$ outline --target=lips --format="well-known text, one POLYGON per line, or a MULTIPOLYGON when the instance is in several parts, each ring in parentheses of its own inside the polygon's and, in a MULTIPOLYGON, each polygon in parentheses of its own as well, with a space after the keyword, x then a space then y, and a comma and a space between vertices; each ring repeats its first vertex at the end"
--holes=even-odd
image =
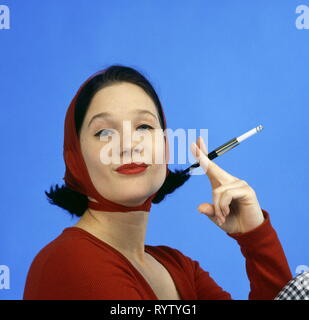
POLYGON ((117 171, 130 170, 141 168, 147 168, 148 166, 147 164, 143 163, 132 163, 128 164, 125 164, 121 166, 120 166, 115 170, 117 171))

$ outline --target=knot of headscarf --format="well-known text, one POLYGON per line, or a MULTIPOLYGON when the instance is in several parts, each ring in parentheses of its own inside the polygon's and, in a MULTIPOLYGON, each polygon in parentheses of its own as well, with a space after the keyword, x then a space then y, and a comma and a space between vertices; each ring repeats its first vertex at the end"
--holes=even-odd
MULTIPOLYGON (((111 201, 105 198, 97 191, 92 182, 89 174, 81 151, 80 142, 77 133, 75 123, 75 109, 76 101, 81 91, 88 82, 95 77, 105 72, 105 69, 90 76, 81 86, 75 95, 68 108, 65 119, 64 130, 64 145, 63 154, 66 168, 65 169, 65 175, 63 179, 67 187, 88 197, 88 207, 95 210, 111 212, 147 211, 150 211, 152 199, 156 196, 157 192, 148 197, 144 203, 138 206, 132 207, 125 206, 111 201), (98 202, 91 201, 89 197, 94 199, 98 202)), ((166 118, 162 109, 164 126, 163 130, 166 130, 166 118)), ((166 177, 169 173, 168 165, 166 163, 166 177)), ((166 145, 168 145, 168 140, 165 134, 164 136, 166 145)))

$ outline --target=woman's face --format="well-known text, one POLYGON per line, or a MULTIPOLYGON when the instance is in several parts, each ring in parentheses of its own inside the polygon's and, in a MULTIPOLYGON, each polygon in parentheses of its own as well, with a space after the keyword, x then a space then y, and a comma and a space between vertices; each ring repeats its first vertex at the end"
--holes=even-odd
POLYGON ((168 149, 165 154, 165 147, 163 131, 160 125, 159 118, 154 102, 139 86, 126 82, 121 82, 106 87, 98 91, 93 98, 86 113, 80 132, 80 138, 81 150, 92 182, 98 192, 106 199, 127 206, 137 206, 141 204, 161 187, 166 177, 166 164, 168 160, 168 149), (123 164, 132 162, 144 162, 149 165, 145 171, 137 174, 122 174, 114 170, 123 164), (110 115, 93 117, 103 112, 110 115), (141 137, 140 134, 145 134, 147 138, 141 137), (147 111, 140 114, 140 110, 147 111), (128 140, 123 140, 125 135, 128 140), (115 139, 115 134, 119 139, 115 139), (161 159, 159 163, 156 159, 161 159))

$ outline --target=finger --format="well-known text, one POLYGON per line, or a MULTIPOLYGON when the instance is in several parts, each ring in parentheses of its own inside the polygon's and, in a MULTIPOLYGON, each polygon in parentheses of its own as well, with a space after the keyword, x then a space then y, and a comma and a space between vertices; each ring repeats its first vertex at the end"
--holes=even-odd
POLYGON ((195 145, 197 149, 197 152, 201 161, 200 164, 204 169, 206 174, 207 174, 211 181, 218 182, 221 184, 225 184, 236 180, 237 178, 230 174, 219 166, 216 163, 209 159, 207 155, 208 155, 207 148, 202 137, 200 136, 199 135, 198 140, 201 147, 201 149, 196 143, 195 145))
POLYGON ((216 194, 216 192, 213 196, 213 198, 214 204, 204 203, 199 205, 197 209, 201 212, 206 214, 209 218, 214 218, 211 220, 215 221, 216 220, 218 225, 220 226, 225 222, 225 218, 219 206, 220 194, 216 194))
POLYGON ((225 221, 224 215, 220 207, 220 193, 215 191, 213 193, 213 203, 214 205, 216 218, 218 219, 219 226, 221 226, 225 221))
POLYGON ((218 187, 213 190, 213 201, 215 209, 215 213, 217 218, 219 222, 219 226, 221 226, 225 221, 226 216, 229 214, 229 205, 232 200, 232 197, 228 203, 224 202, 222 204, 222 195, 229 190, 232 190, 236 188, 242 187, 245 185, 247 185, 245 181, 241 180, 237 180, 239 181, 218 187))
POLYGON ((197 210, 203 213, 207 213, 206 214, 211 217, 215 217, 215 210, 213 205, 208 203, 202 203, 204 204, 200 204, 197 209, 199 209, 197 210))
POLYGON ((198 210, 202 213, 206 215, 212 221, 218 225, 222 224, 221 223, 221 222, 217 217, 215 213, 215 210, 214 205, 208 203, 204 203, 200 205, 199 204, 198 210))
POLYGON ((211 208, 209 204, 206 203, 201 205, 200 205, 198 209, 203 212, 210 216, 215 218, 217 220, 217 224, 220 226, 225 223, 225 218, 229 213, 229 206, 224 204, 224 206, 221 205, 221 195, 226 189, 241 187, 245 185, 249 185, 243 180, 237 179, 237 181, 224 185, 222 185, 213 189, 213 203, 214 203, 211 208))
POLYGON ((225 217, 228 215, 229 211, 229 202, 228 204, 224 203, 222 203, 222 199, 221 199, 224 192, 230 189, 238 188, 241 187, 248 186, 248 184, 246 181, 238 179, 238 180, 232 183, 225 185, 220 186, 214 189, 213 192, 214 193, 219 194, 219 206, 224 217, 225 217))
MULTIPOLYGON (((222 194, 221 199, 220 206, 224 212, 226 213, 226 217, 230 212, 230 206, 229 208, 231 201, 232 203, 233 197, 233 193, 232 189, 228 189, 222 194)), ((236 191, 237 193, 237 190, 236 191)), ((235 193, 234 194, 235 196, 235 193)))
POLYGON ((205 153, 201 151, 201 150, 194 141, 191 145, 191 151, 193 154, 195 158, 200 165, 204 170, 206 174, 208 174, 207 173, 209 162, 210 161, 205 153))
POLYGON ((208 155, 208 148, 207 148, 203 139, 200 135, 197 140, 197 143, 196 143, 199 148, 203 151, 206 156, 208 155))
POLYGON ((230 207, 229 207, 232 201, 233 200, 240 199, 248 196, 248 192, 250 192, 248 186, 241 186, 243 187, 230 188, 226 190, 221 194, 220 203, 220 207, 227 211, 227 213, 228 215, 230 211, 230 207))

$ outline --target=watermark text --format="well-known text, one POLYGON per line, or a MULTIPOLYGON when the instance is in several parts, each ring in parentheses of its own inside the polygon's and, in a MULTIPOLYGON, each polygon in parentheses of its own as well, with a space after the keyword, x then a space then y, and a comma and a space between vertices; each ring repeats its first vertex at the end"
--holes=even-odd
POLYGON ((0 265, 0 290, 3 289, 10 289, 10 270, 8 266, 4 265, 0 265))
POLYGON ((299 15, 296 20, 295 25, 296 23, 296 28, 300 30, 305 29, 309 29, 309 7, 305 5, 298 5, 296 9, 296 13, 299 14, 299 15))
POLYGON ((0 5, 0 30, 6 29, 10 29, 10 10, 8 6, 4 5, 0 5))

